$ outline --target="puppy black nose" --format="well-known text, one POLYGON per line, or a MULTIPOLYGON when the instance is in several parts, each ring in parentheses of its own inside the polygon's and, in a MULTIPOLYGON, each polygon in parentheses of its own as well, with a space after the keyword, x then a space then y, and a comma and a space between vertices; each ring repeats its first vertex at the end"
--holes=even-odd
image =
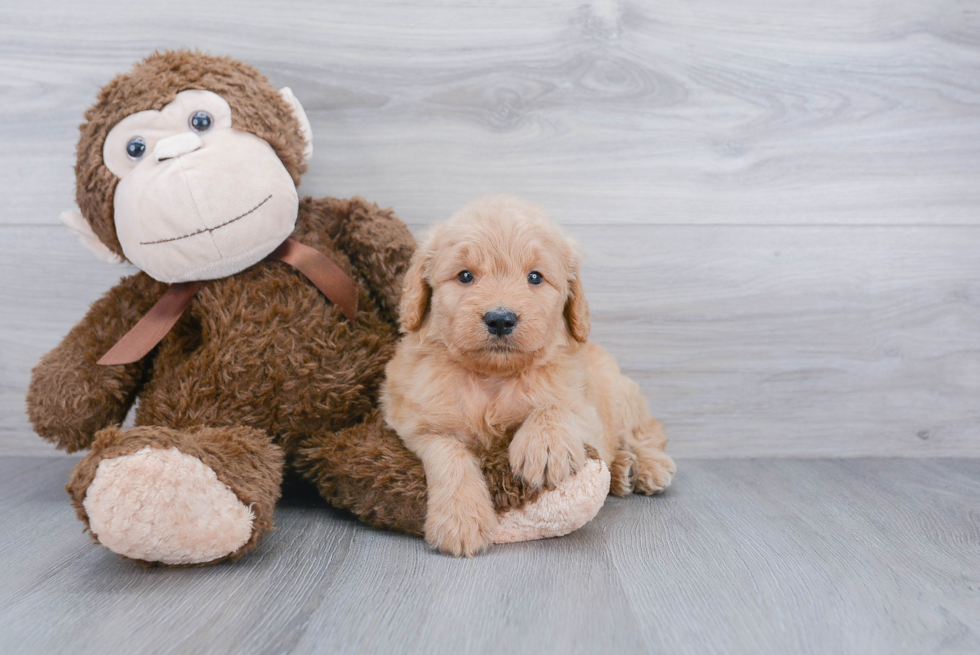
POLYGON ((496 309, 488 312, 483 317, 490 333, 500 337, 511 333, 518 321, 516 314, 513 311, 496 309))

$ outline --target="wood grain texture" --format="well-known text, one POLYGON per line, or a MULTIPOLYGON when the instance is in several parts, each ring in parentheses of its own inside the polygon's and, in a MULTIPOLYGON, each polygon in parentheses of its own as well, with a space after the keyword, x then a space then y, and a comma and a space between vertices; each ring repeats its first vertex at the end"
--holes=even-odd
POLYGON ((133 3, 122 0, 40 0, 0 5, 0 222, 50 224, 73 202, 71 172, 77 124, 101 85, 155 48, 194 47, 243 59, 258 66, 277 84, 291 86, 309 111, 317 146, 304 191, 342 196, 358 193, 398 208, 407 221, 423 223, 446 214, 476 193, 502 190, 543 201, 563 221, 580 223, 977 224, 980 201, 980 13, 970 1, 788 3, 781 0, 730 2, 555 2, 548 0, 442 3, 366 2, 201 2, 133 3))
MULTIPOLYGON (((569 231, 585 252, 583 277, 593 316, 593 339, 615 354, 625 372, 639 382, 655 414, 667 424, 671 453, 682 456, 979 456, 980 437, 980 229, 968 227, 840 227, 570 226, 569 231)), ((30 368, 79 320, 88 305, 120 276, 120 268, 98 263, 59 227, 0 227, 4 245, 0 247, 0 278, 32 281, 0 287, 4 310, 0 317, 0 453, 53 453, 31 430, 22 409, 30 368)))
POLYGON ((40 653, 328 653, 339 652, 470 653, 607 652, 782 655, 836 653, 875 655, 974 653, 980 651, 980 530, 975 511, 980 498, 980 460, 681 460, 675 485, 662 498, 610 498, 593 523, 565 538, 497 547, 473 561, 454 560, 429 551, 421 540, 375 531, 331 510, 293 501, 277 510, 278 530, 251 556, 238 563, 202 569, 141 569, 126 563, 84 536, 61 488, 74 458, 1 458, 0 467, 0 587, 0 648, 8 655, 40 653))
POLYGON ((315 134, 315 154, 301 191, 316 196, 359 194, 395 208, 417 231, 478 192, 503 191, 537 199, 584 244, 596 339, 614 351, 668 425, 675 454, 704 457, 751 456, 980 455, 980 292, 977 287, 980 219, 980 10, 967 1, 827 3, 776 0, 559 3, 533 0, 488 3, 320 2, 201 2, 130 3, 119 0, 41 0, 0 6, 0 453, 48 454, 53 451, 31 434, 22 407, 29 371, 120 273, 91 260, 57 225, 57 214, 73 204, 73 155, 80 118, 101 85, 155 48, 192 47, 241 58, 295 91, 308 110, 315 134))

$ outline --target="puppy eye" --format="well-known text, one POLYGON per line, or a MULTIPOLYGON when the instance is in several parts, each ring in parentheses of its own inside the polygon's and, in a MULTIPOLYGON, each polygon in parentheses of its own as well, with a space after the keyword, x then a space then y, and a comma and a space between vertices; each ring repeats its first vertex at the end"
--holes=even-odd
POLYGON ((141 137, 135 137, 127 143, 126 149, 127 155, 131 160, 136 161, 140 159, 146 152, 146 145, 145 140, 141 137))
POLYGON ((208 131, 211 127, 213 123, 213 118, 207 111, 200 110, 190 115, 188 123, 192 130, 202 133, 208 131))
POLYGON ((540 273, 536 271, 532 271, 528 276, 528 282, 533 285, 537 285, 542 283, 544 279, 540 273))
POLYGON ((469 284, 473 282, 474 278, 473 274, 468 270, 463 270, 457 275, 457 279, 464 284, 469 284))

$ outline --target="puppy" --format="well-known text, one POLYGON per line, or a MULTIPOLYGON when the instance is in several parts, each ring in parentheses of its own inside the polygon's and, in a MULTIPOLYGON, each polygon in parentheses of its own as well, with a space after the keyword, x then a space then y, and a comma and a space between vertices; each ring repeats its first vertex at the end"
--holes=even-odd
POLYGON ((498 520, 474 450, 513 435, 508 452, 512 470, 534 486, 559 483, 585 464, 585 443, 595 448, 612 473, 611 493, 658 493, 670 484, 676 466, 664 452, 666 441, 661 424, 650 415, 636 383, 622 375, 613 357, 588 340, 590 321, 575 249, 538 205, 507 196, 490 196, 473 201, 431 232, 411 261, 399 310, 404 336, 388 366, 382 401, 387 421, 423 463, 428 485, 426 540, 448 554, 471 556, 488 547, 498 520))

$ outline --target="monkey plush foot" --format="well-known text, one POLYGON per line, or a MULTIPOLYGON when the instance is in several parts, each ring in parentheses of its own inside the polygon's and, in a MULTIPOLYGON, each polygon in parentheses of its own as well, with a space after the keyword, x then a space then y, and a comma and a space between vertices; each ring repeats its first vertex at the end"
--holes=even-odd
POLYGON ((91 531, 101 543, 114 552, 134 559, 172 564, 198 564, 227 556, 243 547, 253 532, 254 515, 201 459, 180 452, 177 448, 162 449, 146 446, 135 453, 101 461, 83 502, 91 531))
POLYGON ((85 522, 95 540, 118 554, 144 564, 179 566, 207 564, 229 558, 235 559, 254 549, 272 526, 271 515, 280 491, 282 472, 282 453, 261 431, 245 428, 206 428, 188 432, 156 427, 142 427, 124 431, 112 427, 99 433, 91 451, 75 468, 68 489, 80 518, 85 522))
POLYGON ((508 543, 562 536, 566 535, 578 529, 594 518, 603 505, 610 488, 610 471, 602 459, 587 459, 582 469, 555 487, 541 492, 534 501, 516 509, 509 510, 499 516, 497 529, 493 533, 493 543, 508 543))

